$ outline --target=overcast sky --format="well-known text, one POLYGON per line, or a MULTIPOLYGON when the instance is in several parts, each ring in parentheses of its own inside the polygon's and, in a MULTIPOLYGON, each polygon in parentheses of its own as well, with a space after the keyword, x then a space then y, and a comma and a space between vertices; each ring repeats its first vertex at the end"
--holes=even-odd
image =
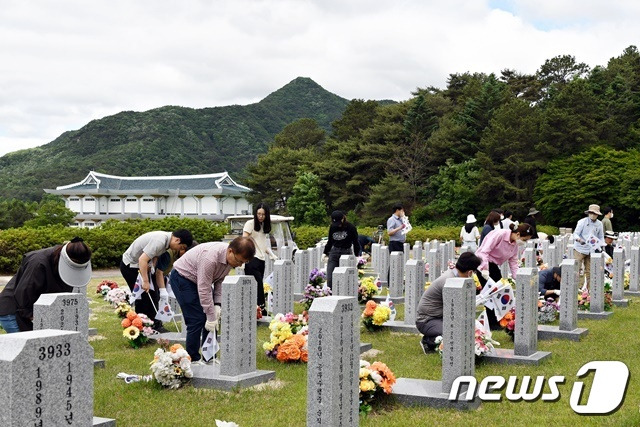
POLYGON ((255 0, 0 0, 0 154, 48 143, 67 130, 79 129, 90 121, 126 110, 143 111, 169 104, 195 108, 255 103, 300 75, 311 78, 326 89, 345 98, 406 100, 417 87, 444 87, 448 74, 467 71, 491 73, 507 68, 533 74, 546 59, 568 53, 591 66, 606 65, 609 59, 620 55, 627 46, 639 44, 640 1, 555 0, 255 0))

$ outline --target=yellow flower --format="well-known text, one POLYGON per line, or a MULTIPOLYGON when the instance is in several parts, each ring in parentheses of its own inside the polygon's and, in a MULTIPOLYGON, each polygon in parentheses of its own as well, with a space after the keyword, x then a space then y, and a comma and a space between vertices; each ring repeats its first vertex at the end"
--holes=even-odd
POLYGON ((272 291, 272 290, 271 286, 267 283, 263 283, 263 287, 264 293, 267 293, 272 291))
POLYGON ((360 390, 364 392, 375 390, 375 383, 371 380, 363 380, 361 381, 360 382, 360 390))
POLYGON ((263 345, 263 350, 268 351, 272 351, 274 348, 276 344, 272 341, 270 342, 265 342, 263 345))
POLYGON ((359 374, 359 378, 366 378, 370 375, 371 371, 368 369, 364 368, 360 368, 359 374))
POLYGON ((425 284, 424 289, 426 290, 431 284, 430 280, 429 282, 428 280, 425 284))
POLYGON ((138 337, 140 333, 139 329, 133 326, 131 326, 123 330, 123 336, 130 339, 130 340, 134 340, 138 337))
POLYGON ((373 324, 380 326, 384 324, 389 319, 391 311, 390 308, 384 305, 378 305, 375 310, 373 314, 373 324))

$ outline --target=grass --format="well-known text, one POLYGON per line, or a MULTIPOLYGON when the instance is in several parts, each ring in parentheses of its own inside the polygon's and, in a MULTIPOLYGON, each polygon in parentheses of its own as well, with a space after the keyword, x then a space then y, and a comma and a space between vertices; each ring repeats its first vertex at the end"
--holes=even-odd
MULTIPOLYGON (((513 376, 565 376, 566 381, 560 388, 561 398, 556 402, 484 402, 477 411, 465 412, 417 407, 405 407, 389 399, 367 416, 359 418, 362 426, 454 425, 500 425, 529 426, 553 424, 558 425, 600 425, 631 426, 640 425, 640 384, 636 379, 640 374, 640 336, 637 332, 640 304, 636 303, 626 308, 617 308, 609 321, 579 321, 579 326, 589 328, 589 334, 580 342, 559 341, 539 341, 539 349, 552 352, 551 360, 537 367, 496 365, 480 362, 476 364, 475 376, 479 381, 488 375, 513 376), (632 375, 624 403, 618 411, 608 416, 582 416, 574 413, 569 404, 569 398, 578 369, 587 362, 596 360, 619 360, 626 363, 632 375)), ((257 369, 276 370, 276 381, 255 388, 224 392, 186 387, 173 391, 165 390, 155 383, 136 383, 128 385, 116 378, 117 373, 147 374, 156 346, 151 345, 135 350, 128 347, 117 318, 110 306, 93 292, 101 279, 95 279, 88 288, 92 311, 90 326, 98 328, 98 337, 91 340, 97 358, 106 359, 106 369, 95 369, 94 415, 116 419, 119 426, 211 426, 218 419, 236 422, 241 426, 302 426, 306 420, 306 364, 283 364, 266 358, 260 346, 269 336, 267 326, 258 326, 257 369)), ((374 358, 387 364, 397 376, 439 380, 441 376, 441 360, 437 354, 424 355, 418 343, 418 336, 384 331, 371 333, 361 329, 361 342, 371 342, 380 353, 374 358)), ((494 337, 503 348, 513 348, 513 343, 504 332, 495 332, 494 337)), ((402 319, 403 307, 400 303, 397 319, 402 319)), ((122 277, 113 277, 119 284, 124 284, 122 277)))

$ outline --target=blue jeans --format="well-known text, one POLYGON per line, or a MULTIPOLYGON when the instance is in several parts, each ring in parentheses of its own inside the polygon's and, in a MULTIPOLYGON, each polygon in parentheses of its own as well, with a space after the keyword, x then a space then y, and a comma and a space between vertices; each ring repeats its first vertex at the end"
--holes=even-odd
POLYGON ((13 314, 8 314, 10 315, 6 315, 0 316, 0 324, 4 330, 8 333, 13 333, 20 332, 20 330, 16 320, 16 316, 13 314))
POLYGON ((171 287, 180 306, 182 311, 183 320, 187 326, 186 343, 186 349, 191 358, 192 362, 200 360, 200 350, 202 343, 206 338, 207 332, 204 327, 207 319, 200 302, 198 293, 197 284, 183 277, 174 268, 170 275, 170 279, 171 287))

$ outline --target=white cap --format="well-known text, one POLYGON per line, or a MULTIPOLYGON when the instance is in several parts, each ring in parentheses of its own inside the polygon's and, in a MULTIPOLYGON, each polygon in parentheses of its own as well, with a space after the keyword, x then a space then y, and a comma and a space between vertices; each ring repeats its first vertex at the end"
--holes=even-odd
POLYGON ((82 264, 72 261, 67 252, 68 243, 63 246, 58 263, 58 269, 61 279, 68 285, 74 287, 83 287, 87 286, 91 278, 92 272, 91 262, 90 260, 82 264))
POLYGON ((473 214, 469 214, 467 217, 466 223, 476 223, 477 221, 474 215, 473 214))

